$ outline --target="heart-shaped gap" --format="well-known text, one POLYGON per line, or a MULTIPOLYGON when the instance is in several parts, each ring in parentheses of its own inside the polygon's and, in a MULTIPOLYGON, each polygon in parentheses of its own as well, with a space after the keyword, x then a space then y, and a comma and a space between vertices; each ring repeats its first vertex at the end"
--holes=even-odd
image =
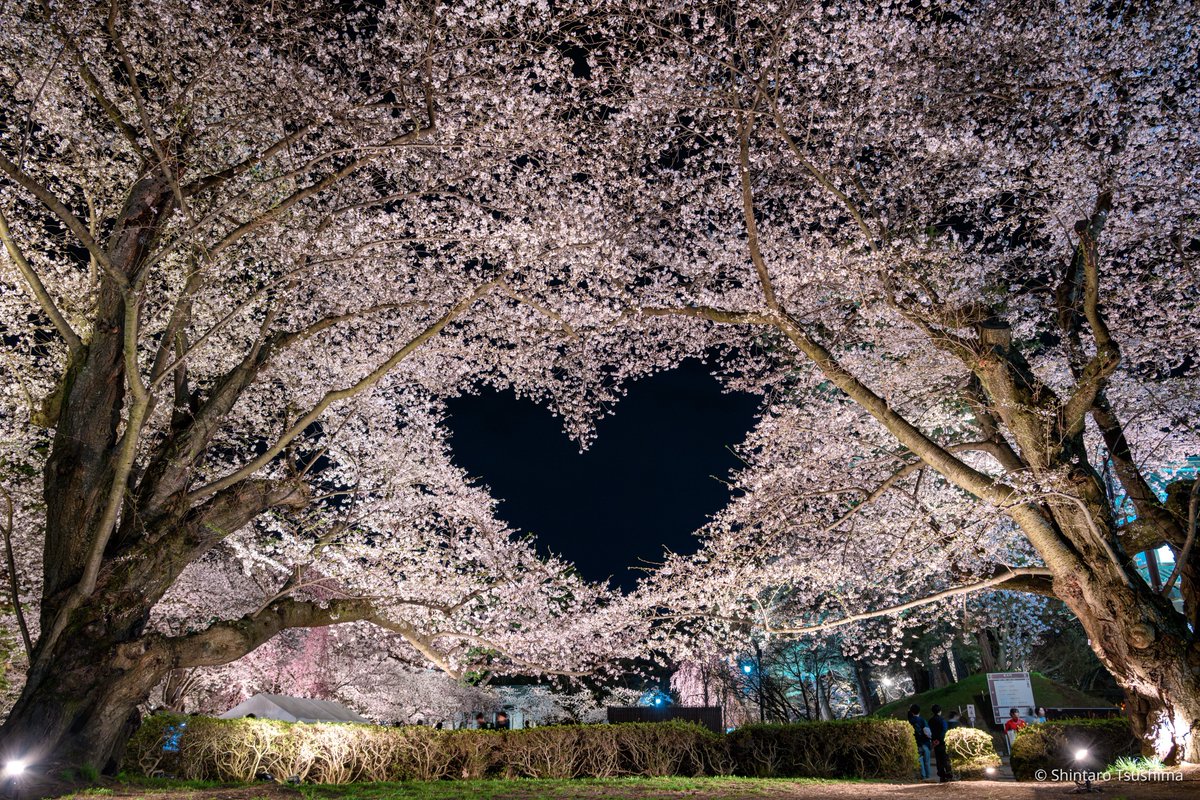
POLYGON ((536 534, 539 546, 574 562, 583 576, 593 581, 609 578, 622 589, 630 590, 641 573, 633 568, 645 561, 659 561, 665 547, 682 553, 695 550, 694 532, 729 501, 730 492, 723 480, 739 463, 730 448, 742 441, 753 424, 760 398, 746 393, 726 393, 702 363, 690 359, 675 369, 634 382, 612 416, 599 421, 596 439, 583 454, 547 410, 510 393, 486 392, 449 401, 454 459, 468 474, 488 485, 501 501, 498 515, 516 529, 536 534))

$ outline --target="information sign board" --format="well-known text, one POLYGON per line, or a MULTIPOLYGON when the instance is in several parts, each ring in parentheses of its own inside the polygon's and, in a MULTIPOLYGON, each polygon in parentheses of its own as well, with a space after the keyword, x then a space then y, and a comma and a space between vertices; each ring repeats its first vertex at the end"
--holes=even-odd
POLYGON ((997 723, 1003 725, 1008 718, 1010 709, 1017 708, 1022 717, 1028 717, 1032 715, 1036 702, 1034 698, 1029 672, 1011 672, 1009 673, 988 673, 987 678, 993 717, 997 723))

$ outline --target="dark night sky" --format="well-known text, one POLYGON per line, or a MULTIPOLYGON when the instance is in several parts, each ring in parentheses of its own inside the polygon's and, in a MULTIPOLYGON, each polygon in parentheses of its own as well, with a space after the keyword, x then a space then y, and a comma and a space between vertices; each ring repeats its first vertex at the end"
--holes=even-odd
POLYGON ((540 545, 576 563, 586 578, 598 581, 610 577, 623 588, 630 589, 640 573, 627 569, 643 559, 658 560, 665 546, 688 553, 694 549, 692 533, 727 502, 730 493, 721 481, 738 463, 729 448, 741 442, 753 422, 759 399, 749 394, 725 394, 703 364, 690 360, 677 369, 636 382, 617 407, 615 416, 600 420, 597 440, 582 455, 548 411, 509 393, 490 393, 453 399, 449 406, 455 461, 473 477, 483 481, 501 501, 498 514, 514 528, 535 534, 540 545))

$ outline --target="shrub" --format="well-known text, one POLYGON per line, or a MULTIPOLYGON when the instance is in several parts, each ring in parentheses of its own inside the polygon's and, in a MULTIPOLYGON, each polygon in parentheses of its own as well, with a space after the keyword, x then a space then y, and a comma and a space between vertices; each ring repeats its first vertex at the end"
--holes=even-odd
POLYGON ((992 735, 985 731, 973 728, 959 726, 948 731, 945 740, 947 752, 953 773, 962 780, 974 780, 986 778, 987 767, 995 768, 1001 766, 1002 761, 996 752, 992 735))
POLYGON ((147 718, 128 746, 125 767, 146 775, 170 774, 183 779, 245 782, 268 776, 275 781, 296 780, 309 783, 347 783, 361 781, 476 779, 493 776, 566 779, 578 777, 744 775, 803 777, 909 777, 916 766, 915 746, 908 723, 888 719, 749 726, 726 738, 689 722, 543 727, 512 731, 444 731, 423 727, 390 728, 349 724, 295 724, 262 719, 223 719, 163 715, 147 718))
POLYGON ((1011 764, 1016 780, 1031 780, 1037 771, 1088 769, 1098 771, 1122 757, 1140 756, 1141 743, 1134 735, 1127 719, 1087 719, 1054 721, 1027 726, 1018 732, 1012 747, 1011 764), (1080 764, 1074 758, 1076 751, 1085 747, 1089 753, 1087 764, 1080 764))
POLYGON ((124 764, 128 769, 147 776, 153 776, 157 774, 177 774, 179 770, 178 758, 179 748, 179 739, 189 717, 181 715, 162 713, 145 718, 127 745, 124 757, 124 764))
POLYGON ((1107 780, 1129 780, 1146 775, 1160 773, 1167 769, 1166 765, 1156 757, 1133 757, 1121 756, 1109 765, 1103 774, 1107 780))
POLYGON ((262 719, 223 719, 158 715, 147 719, 128 745, 125 766, 144 775, 167 774, 190 780, 251 781, 263 776, 279 781, 291 779, 312 783, 344 783, 364 781, 475 779, 491 776, 550 778, 730 774, 730 764, 722 738, 693 723, 664 723, 544 727, 514 731, 444 731, 423 727, 390 728, 349 724, 295 724, 262 719))
POLYGON ((904 720, 856 719, 781 725, 751 725, 739 729, 728 736, 731 756, 739 774, 754 777, 881 778, 910 778, 918 767, 916 746, 911 727, 904 720))

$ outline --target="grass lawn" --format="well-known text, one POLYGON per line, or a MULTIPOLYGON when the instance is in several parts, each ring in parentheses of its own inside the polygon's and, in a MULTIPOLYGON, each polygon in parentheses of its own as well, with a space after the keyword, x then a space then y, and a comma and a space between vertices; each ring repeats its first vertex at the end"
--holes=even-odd
MULTIPOLYGON (((54 793, 62 800, 95 800, 102 797, 114 800, 462 800, 676 800, 931 800, 1060 800, 1072 784, 987 781, 940 784, 936 783, 729 778, 686 778, 673 777, 563 780, 497 780, 381 783, 342 785, 284 786, 272 783, 240 784, 131 779, 68 793, 54 793)), ((1103 784, 1107 800, 1177 800, 1200 797, 1200 773, 1193 767, 1183 781, 1103 784)), ((43 794, 27 794, 22 797, 39 797, 43 794)))
POLYGON ((721 798, 775 797, 780 789, 838 783, 833 781, 808 780, 775 780, 740 778, 697 778, 665 777, 562 780, 494 780, 424 783, 376 784, 364 787, 336 786, 301 787, 300 791, 310 800, 455 800, 459 798, 477 798, 481 800, 506 800, 511 797, 526 800, 557 800, 561 798, 672 798, 688 797, 721 798))
MULTIPOLYGON (((987 678, 983 673, 966 678, 956 683, 891 702, 877 710, 873 715, 904 719, 909 705, 915 702, 921 706, 923 713, 928 714, 931 705, 940 704, 945 712, 974 703, 978 694, 987 695, 987 678)), ((1058 683, 1037 673, 1032 673, 1031 680, 1036 705, 1052 708, 1112 707, 1111 703, 1084 693, 1067 685, 1058 683)))
POLYGON ((702 778, 664 777, 560 780, 532 779, 377 783, 285 786, 272 783, 240 784, 136 778, 106 786, 85 789, 59 796, 61 800, 96 800, 101 797, 119 800, 300 800, 459 800, 466 797, 475 800, 630 800, 679 800, 683 797, 710 800, 752 800, 759 798, 808 796, 797 793, 806 788, 864 784, 868 782, 809 779, 760 779, 733 777, 702 778))

